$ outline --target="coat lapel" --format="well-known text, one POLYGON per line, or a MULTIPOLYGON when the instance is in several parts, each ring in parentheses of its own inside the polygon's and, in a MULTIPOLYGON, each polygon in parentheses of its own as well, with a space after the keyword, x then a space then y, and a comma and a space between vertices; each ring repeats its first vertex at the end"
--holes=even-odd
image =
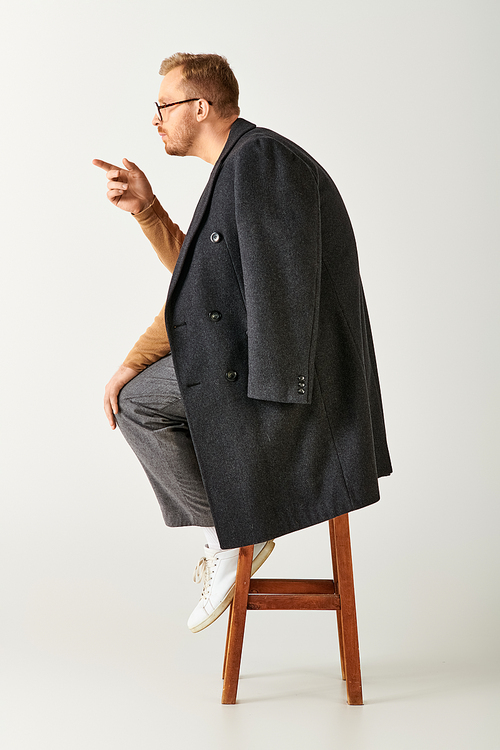
POLYGON ((255 125, 239 117, 232 125, 228 138, 223 150, 214 166, 207 184, 201 196, 196 208, 191 222, 185 237, 172 277, 169 288, 167 300, 167 307, 172 298, 174 290, 182 271, 182 268, 191 249, 192 243, 209 204, 210 198, 212 194, 216 179, 226 158, 239 139, 247 132, 254 128, 255 125))

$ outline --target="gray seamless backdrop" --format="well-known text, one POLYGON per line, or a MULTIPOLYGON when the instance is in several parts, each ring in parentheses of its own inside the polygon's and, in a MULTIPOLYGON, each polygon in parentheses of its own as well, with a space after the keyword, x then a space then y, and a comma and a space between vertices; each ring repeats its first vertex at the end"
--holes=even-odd
MULTIPOLYGON (((4 5, 0 35, 1 72, 2 346, 2 515, 0 548, 2 661, 0 738, 4 749, 196 748, 271 747, 272 736, 288 732, 288 747, 332 747, 336 735, 346 748, 498 747, 498 732, 492 731, 493 695, 498 700, 499 625, 498 576, 498 394, 499 4, 490 0, 359 0, 163 2, 32 1, 4 5), (195 529, 166 530, 142 469, 119 434, 111 433, 102 411, 103 386, 164 302, 169 277, 131 217, 106 202, 105 175, 90 164, 94 156, 119 163, 125 155, 144 169, 164 206, 185 231, 211 168, 200 160, 167 158, 151 123, 161 60, 177 50, 226 54, 240 82, 242 116, 298 142, 327 168, 342 193, 354 225, 378 358, 395 474, 381 481, 382 502, 352 515, 351 523, 366 707, 344 709, 334 625, 328 613, 278 613, 252 618, 246 638, 244 669, 258 681, 242 680, 240 707, 220 707, 220 671, 225 630, 221 621, 196 637, 184 625, 199 593, 189 580, 204 541, 195 529), (262 739, 265 702, 275 710, 262 739), (404 700, 415 706, 404 719, 396 712, 404 700)), ((321 526, 281 539, 265 575, 329 576, 327 527, 321 526)))

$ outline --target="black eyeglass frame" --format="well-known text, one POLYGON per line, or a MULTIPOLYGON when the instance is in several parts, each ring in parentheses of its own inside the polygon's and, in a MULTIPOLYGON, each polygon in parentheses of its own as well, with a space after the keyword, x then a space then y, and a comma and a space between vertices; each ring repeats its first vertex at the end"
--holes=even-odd
MULTIPOLYGON (((157 108, 160 121, 163 121, 161 109, 171 107, 183 103, 195 101, 199 101, 200 97, 195 97, 197 98, 192 98, 171 103, 161 105, 156 101, 155 104, 157 108)), ((206 100, 210 106, 213 103, 207 100, 206 100)))

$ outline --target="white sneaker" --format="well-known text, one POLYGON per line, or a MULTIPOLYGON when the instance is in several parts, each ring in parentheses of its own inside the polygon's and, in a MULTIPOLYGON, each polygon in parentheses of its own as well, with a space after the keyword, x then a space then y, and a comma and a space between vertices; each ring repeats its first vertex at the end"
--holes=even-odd
MULTIPOLYGON (((201 558, 195 569, 193 578, 196 583, 203 582, 203 588, 201 598, 188 620, 188 626, 192 632, 197 632, 205 628, 217 619, 230 604, 234 596, 236 575, 239 553, 239 548, 227 550, 216 551, 205 546, 205 557, 201 558)), ((254 551, 251 574, 255 573, 270 555, 275 545, 274 540, 254 545, 254 551)))

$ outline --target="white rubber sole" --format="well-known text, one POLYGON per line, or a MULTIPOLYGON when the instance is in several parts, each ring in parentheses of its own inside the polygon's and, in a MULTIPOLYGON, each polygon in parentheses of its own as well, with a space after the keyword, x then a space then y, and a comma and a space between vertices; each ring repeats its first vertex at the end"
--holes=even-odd
MULTIPOLYGON (((228 608, 234 598, 235 590, 235 583, 233 585, 224 599, 216 609, 204 620, 193 628, 190 628, 191 632, 196 633, 206 628, 222 615, 224 611, 228 608)), ((257 570, 258 570, 271 554, 275 546, 275 542, 270 539, 265 545, 260 552, 255 558, 252 563, 251 573, 252 577, 257 570)))

